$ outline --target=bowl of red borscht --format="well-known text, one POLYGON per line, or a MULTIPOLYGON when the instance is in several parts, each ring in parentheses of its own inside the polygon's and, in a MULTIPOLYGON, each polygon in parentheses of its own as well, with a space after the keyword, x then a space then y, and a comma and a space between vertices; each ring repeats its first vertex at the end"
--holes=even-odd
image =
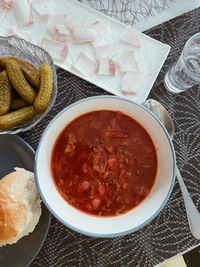
POLYGON ((66 226, 78 232, 89 236, 100 237, 114 237, 134 232, 140 229, 150 222, 163 208, 170 196, 175 181, 175 154, 172 142, 166 130, 159 120, 145 107, 123 98, 112 96, 97 96, 84 99, 74 103, 63 110, 52 120, 43 133, 36 153, 35 170, 36 182, 42 199, 53 215, 66 226))

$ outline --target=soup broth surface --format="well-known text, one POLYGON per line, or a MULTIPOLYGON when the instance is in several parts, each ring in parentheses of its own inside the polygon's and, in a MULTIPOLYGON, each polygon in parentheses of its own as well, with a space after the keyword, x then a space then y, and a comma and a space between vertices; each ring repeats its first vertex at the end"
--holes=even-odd
POLYGON ((120 112, 108 110, 101 110, 87 113, 78 117, 67 125, 60 134, 55 142, 51 157, 51 170, 55 185, 62 196, 69 204, 82 211, 97 216, 114 216, 125 213, 137 206, 148 196, 152 188, 156 178, 157 166, 157 155, 155 147, 151 138, 147 131, 136 121, 132 118, 120 112))

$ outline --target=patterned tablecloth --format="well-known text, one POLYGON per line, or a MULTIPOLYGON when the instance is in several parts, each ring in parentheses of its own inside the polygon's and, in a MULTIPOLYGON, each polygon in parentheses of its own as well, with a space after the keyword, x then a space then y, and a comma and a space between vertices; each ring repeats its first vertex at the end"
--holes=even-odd
MULTIPOLYGON (((121 266, 148 267, 153 266, 181 252, 198 244, 198 241, 194 239, 190 233, 186 217, 184 205, 179 185, 176 181, 173 192, 167 204, 161 213, 148 225, 138 232, 122 237, 111 239, 90 238, 77 233, 69 229, 64 226, 53 217, 47 238, 41 250, 31 266, 34 267, 50 267, 73 266, 89 267, 90 266, 100 267, 109 266, 121 266)), ((167 70, 178 57, 186 41, 190 36, 199 31, 200 19, 200 8, 190 12, 149 30, 146 33, 154 38, 169 44, 172 48, 170 54, 157 79, 151 92, 150 97, 156 99, 166 106, 174 120, 176 128, 176 134, 174 139, 174 143, 177 154, 177 162, 188 188, 195 203, 200 211, 200 87, 196 87, 178 95, 174 95, 166 91, 163 85, 163 77, 167 70)), ((65 107, 78 100, 89 96, 106 94, 106 92, 83 80, 61 69, 58 69, 58 88, 59 92, 57 100, 53 109, 34 129, 19 135, 23 138, 36 149, 40 137, 44 129, 52 118, 65 107)))
POLYGON ((90 6, 99 11, 107 15, 117 19, 124 23, 132 25, 140 31, 144 31, 173 18, 187 12, 199 7, 200 5, 200 0, 194 0, 190 1, 186 0, 77 0, 90 6))

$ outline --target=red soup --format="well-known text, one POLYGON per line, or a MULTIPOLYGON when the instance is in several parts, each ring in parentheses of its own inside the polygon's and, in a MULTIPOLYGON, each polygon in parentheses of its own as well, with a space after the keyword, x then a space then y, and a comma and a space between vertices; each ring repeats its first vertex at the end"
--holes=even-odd
POLYGON ((52 175, 57 188, 65 200, 71 205, 84 212, 99 216, 113 216, 125 213, 137 206, 148 196, 153 186, 156 177, 157 167, 157 157, 156 150, 151 138, 145 129, 136 121, 130 117, 120 112, 104 110, 87 113, 77 118, 67 125, 56 140, 51 157, 51 165, 52 175))

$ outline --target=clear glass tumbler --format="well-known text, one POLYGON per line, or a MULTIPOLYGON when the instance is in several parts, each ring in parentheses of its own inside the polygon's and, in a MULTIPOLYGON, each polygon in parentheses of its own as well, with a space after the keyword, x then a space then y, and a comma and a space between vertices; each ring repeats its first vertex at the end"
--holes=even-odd
POLYGON ((192 87, 195 85, 200 84, 200 33, 196 33, 198 34, 193 35, 186 43, 179 59, 178 60, 167 73, 164 79, 164 84, 167 90, 168 90, 173 93, 179 93, 183 92, 192 87))

